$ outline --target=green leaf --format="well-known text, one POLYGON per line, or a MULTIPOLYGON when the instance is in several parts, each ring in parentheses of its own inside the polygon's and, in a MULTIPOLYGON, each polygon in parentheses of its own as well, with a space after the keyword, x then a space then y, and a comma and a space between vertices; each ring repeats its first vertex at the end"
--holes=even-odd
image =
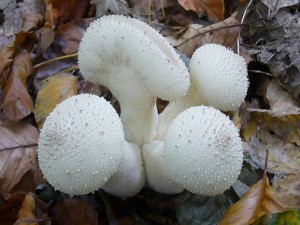
POLYGON ((269 224, 270 225, 299 225, 300 223, 300 210, 290 210, 292 211, 288 211, 281 213, 275 215, 269 224))

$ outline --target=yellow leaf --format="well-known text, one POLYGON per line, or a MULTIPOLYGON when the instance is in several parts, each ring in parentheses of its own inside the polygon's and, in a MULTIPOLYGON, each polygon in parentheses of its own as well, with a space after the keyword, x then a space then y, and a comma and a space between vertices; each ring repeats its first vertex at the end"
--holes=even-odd
POLYGON ((278 200, 275 194, 270 186, 268 178, 265 171, 263 178, 251 187, 244 197, 234 204, 230 206, 225 216, 219 225, 247 225, 252 223, 259 218, 268 213, 277 213, 285 211, 286 207, 278 200))
POLYGON ((41 129, 43 125, 45 119, 54 108, 57 104, 61 102, 67 98, 76 94, 77 94, 77 84, 78 82, 76 77, 64 74, 58 74, 60 75, 55 75, 46 79, 42 81, 40 90, 37 95, 34 114, 35 114, 35 118, 38 125, 39 129, 41 129))
POLYGON ((27 194, 24 199, 20 210, 17 217, 18 218, 17 223, 19 225, 38 225, 38 223, 33 221, 36 220, 36 215, 35 217, 36 211, 36 207, 35 200, 32 196, 27 194))

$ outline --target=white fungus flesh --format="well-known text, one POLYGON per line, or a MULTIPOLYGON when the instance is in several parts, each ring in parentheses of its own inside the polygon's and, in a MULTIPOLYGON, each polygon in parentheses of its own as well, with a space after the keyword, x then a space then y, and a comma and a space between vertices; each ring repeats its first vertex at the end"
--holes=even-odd
POLYGON ((237 178, 241 170, 243 159, 242 143, 238 130, 227 116, 218 110, 211 107, 203 106, 189 108, 180 114, 172 123, 166 135, 164 150, 165 152, 165 164, 170 177, 175 183, 196 194, 205 195, 214 195, 221 194, 232 185, 237 178))
POLYGON ((165 38, 152 28, 146 24, 136 19, 122 16, 111 15, 102 17, 92 23, 85 33, 80 44, 78 55, 79 67, 83 75, 88 81, 101 84, 108 87, 111 92, 119 101, 121 108, 121 119, 124 126, 125 136, 127 141, 136 143, 140 145, 150 142, 156 135, 156 129, 158 121, 158 115, 156 107, 156 97, 166 100, 174 100, 183 96, 187 93, 189 82, 189 74, 184 64, 179 56, 165 38))
POLYGON ((123 156, 117 170, 114 174, 109 180, 102 188, 106 192, 115 196, 125 198, 131 197, 135 195, 142 189, 145 184, 146 179, 145 175, 145 171, 144 164, 142 157, 141 150, 138 145, 133 143, 125 142, 123 149, 123 156))
POLYGON ((157 134, 157 139, 164 140, 167 131, 171 123, 179 113, 192 106, 205 105, 213 107, 223 111, 236 110, 243 101, 246 95, 249 84, 247 76, 247 66, 245 61, 243 58, 224 46, 217 44, 205 44, 196 50, 192 56, 189 66, 189 70, 191 78, 191 83, 187 95, 181 98, 171 102, 159 116, 159 122, 157 134))
POLYGON ((145 164, 146 171, 147 183, 151 188, 160 193, 167 194, 174 194, 181 193, 184 189, 177 184, 173 181, 171 179, 168 175, 165 164, 164 157, 165 159, 164 152, 164 141, 155 140, 150 143, 143 145, 142 152, 145 164))
POLYGON ((80 195, 89 193, 97 190, 103 186, 117 169, 122 156, 122 147, 124 143, 124 134, 122 125, 119 116, 111 105, 106 100, 95 95, 85 94, 72 96, 56 106, 55 108, 46 119, 40 134, 38 142, 38 155, 39 165, 45 178, 55 189, 68 194, 75 195, 80 195))

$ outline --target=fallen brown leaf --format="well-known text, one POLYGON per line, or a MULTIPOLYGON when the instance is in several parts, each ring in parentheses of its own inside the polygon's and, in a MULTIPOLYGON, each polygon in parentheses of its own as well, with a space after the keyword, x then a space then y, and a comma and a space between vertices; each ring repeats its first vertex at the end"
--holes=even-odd
POLYGON ((199 1, 191 0, 178 0, 179 4, 185 9, 187 10, 191 10, 195 11, 199 14, 203 13, 207 15, 209 21, 219 22, 220 21, 224 19, 224 1, 222 0, 197 0, 199 1))
MULTIPOLYGON (((14 187, 28 171, 31 171, 35 177, 38 171, 37 166, 38 168, 36 157, 37 142, 39 134, 38 130, 30 124, 22 122, 7 122, 0 122, 0 187, 0 194, 9 193, 14 187)), ((30 187, 23 187, 23 190, 27 189, 31 189, 35 186, 35 182, 32 182, 30 187)))
POLYGON ((236 203, 230 206, 224 217, 219 225, 237 225, 235 224, 243 225, 247 225, 252 223, 259 218, 268 213, 274 213, 285 212, 286 208, 278 199, 274 192, 270 186, 268 177, 265 171, 262 179, 252 186, 242 199, 241 199, 236 203))
POLYGON ((171 44, 175 47, 180 51, 189 57, 191 57, 193 53, 196 49, 204 44, 209 43, 215 43, 223 45, 235 50, 236 46, 236 41, 239 33, 240 27, 239 28, 238 23, 233 14, 232 16, 220 22, 204 27, 201 25, 195 24, 191 24, 186 31, 178 36, 174 35, 167 37, 171 44))
POLYGON ((2 205, 1 203, 0 206, 0 224, 3 225, 12 225, 17 219, 18 213, 22 205, 22 203, 26 195, 25 193, 18 193, 14 194, 5 196, 5 200, 2 205))
POLYGON ((0 56, 0 88, 4 85, 7 79, 8 73, 9 73, 9 69, 12 63, 13 63, 13 59, 15 54, 16 48, 15 44, 14 42, 10 44, 6 46, 5 46, 1 49, 0 56))
POLYGON ((30 56, 26 50, 22 50, 15 58, 12 66, 12 70, 6 83, 5 86, 2 98, 1 108, 3 111, 3 115, 10 120, 16 121, 21 119, 25 117, 30 114, 33 110, 33 104, 30 96, 27 90, 26 83, 28 76, 32 73, 32 68, 30 56))
POLYGON ((52 209, 53 221, 53 225, 71 225, 69 224, 76 225, 97 225, 98 223, 98 214, 97 212, 91 205, 84 201, 80 199, 67 199, 57 205, 52 209))
POLYGON ((60 75, 55 75, 46 79, 41 82, 41 87, 37 95, 34 113, 37 124, 40 129, 42 128, 44 121, 49 114, 55 107, 59 103, 69 97, 74 95, 78 93, 77 86, 78 82, 76 77, 71 75, 63 74, 58 74, 60 75))
POLYGON ((29 13, 25 13, 24 16, 23 21, 24 19, 23 26, 22 30, 26 32, 33 31, 39 26, 43 19, 43 16, 41 14, 37 13, 32 13, 33 12, 29 13))

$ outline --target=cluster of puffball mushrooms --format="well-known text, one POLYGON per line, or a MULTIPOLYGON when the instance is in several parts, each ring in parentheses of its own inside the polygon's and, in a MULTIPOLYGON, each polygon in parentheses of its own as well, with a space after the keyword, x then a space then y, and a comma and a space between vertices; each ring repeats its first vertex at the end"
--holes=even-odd
POLYGON ((243 160, 242 142, 238 130, 228 116, 220 111, 236 110, 242 102, 248 89, 247 68, 243 58, 223 46, 215 44, 206 44, 196 50, 191 59, 188 69, 168 41, 156 31, 145 23, 133 18, 111 15, 96 19, 86 31, 79 46, 78 57, 80 71, 87 81, 106 86, 119 101, 121 110, 120 117, 111 104, 101 97, 90 94, 81 94, 73 96, 58 104, 46 119, 40 134, 38 145, 38 153, 39 165, 46 179, 55 189, 71 195, 82 195, 101 189, 113 195, 125 198, 134 196, 146 185, 161 193, 172 194, 179 193, 185 190, 202 195, 214 195, 221 194, 233 184, 240 172, 243 160), (156 103, 157 97, 170 102, 162 113, 158 114, 156 103))

